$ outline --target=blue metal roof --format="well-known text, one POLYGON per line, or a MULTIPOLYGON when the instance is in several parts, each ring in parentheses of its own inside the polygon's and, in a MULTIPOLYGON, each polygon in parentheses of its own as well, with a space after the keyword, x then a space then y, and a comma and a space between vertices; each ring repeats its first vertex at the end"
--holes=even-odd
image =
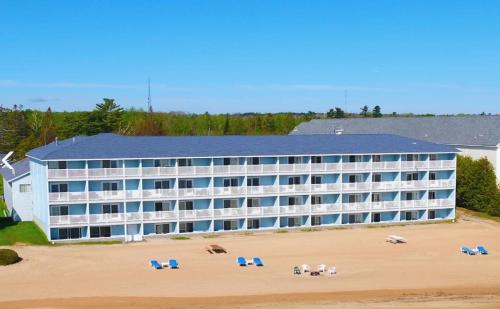
POLYGON ((92 136, 81 136, 57 142, 31 150, 27 156, 41 160, 56 160, 140 158, 198 157, 249 156, 336 154, 393 153, 436 152, 458 152, 453 147, 387 134, 364 134, 342 135, 321 134, 311 135, 279 135, 241 136, 126 136, 111 134, 100 134, 92 136))
POLYGON ((30 159, 26 158, 24 159, 11 164, 11 166, 15 169, 13 170, 12 170, 6 167, 5 166, 0 169, 0 173, 1 173, 5 180, 9 182, 20 177, 29 173, 30 171, 29 160, 30 159))

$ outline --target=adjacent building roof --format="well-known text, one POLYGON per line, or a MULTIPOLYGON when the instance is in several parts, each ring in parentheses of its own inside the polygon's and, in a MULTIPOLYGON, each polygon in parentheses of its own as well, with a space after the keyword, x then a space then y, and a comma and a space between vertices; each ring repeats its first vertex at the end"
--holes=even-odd
POLYGON ((27 156, 41 160, 57 160, 137 158, 203 157, 284 155, 342 154, 387 153, 436 152, 456 152, 455 148, 449 146, 411 139, 395 135, 384 134, 334 135, 327 134, 321 135, 279 135, 257 136, 126 136, 111 134, 100 134, 92 136, 75 138, 57 142, 31 150, 27 156))
POLYGON ((407 137, 437 143, 453 145, 466 145, 497 146, 500 142, 500 116, 437 116, 433 117, 368 118, 353 118, 318 120, 314 120, 298 125, 290 134, 330 134, 334 133, 335 129, 342 129, 344 134, 362 134, 367 133, 396 134, 407 137))
POLYGON ((12 170, 6 167, 5 166, 0 169, 0 172, 6 181, 10 182, 27 174, 30 172, 29 160, 30 159, 26 158, 24 159, 11 164, 14 170, 12 170))

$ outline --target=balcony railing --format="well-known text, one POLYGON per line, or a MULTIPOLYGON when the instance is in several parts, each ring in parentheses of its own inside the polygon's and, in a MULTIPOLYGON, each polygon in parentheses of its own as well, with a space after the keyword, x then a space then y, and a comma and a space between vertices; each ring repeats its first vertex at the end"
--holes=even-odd
POLYGON ((277 215, 279 212, 279 207, 269 206, 262 206, 260 207, 248 207, 247 210, 247 215, 250 216, 260 216, 273 215, 277 215))
POLYGON ((455 202, 455 200, 450 198, 445 198, 447 199, 432 199, 428 200, 428 207, 441 207, 454 206, 455 202))
MULTIPOLYGON (((145 189, 147 190, 142 190, 142 194, 144 198, 149 199, 163 198, 176 197, 177 195, 177 190, 175 189, 145 189)), ((127 199, 128 197, 129 199, 129 194, 128 194, 130 191, 127 191, 127 199)), ((136 191, 131 191, 133 192, 138 192, 136 191)))
POLYGON ((369 162, 349 162, 347 163, 342 163, 342 169, 345 170, 365 170, 370 169, 371 165, 371 163, 369 162))
POLYGON ((310 186, 308 185, 301 184, 299 185, 280 185, 280 193, 302 193, 309 192, 310 188, 310 186))
POLYGON ((311 205, 311 212, 316 214, 321 213, 339 212, 340 211, 342 210, 342 204, 340 203, 334 203, 332 204, 315 204, 311 205))
POLYGON ((368 202, 359 202, 357 203, 343 203, 342 206, 342 210, 345 211, 365 211, 370 209, 370 203, 368 202))
POLYGON ((414 169, 419 168, 419 169, 423 168, 427 168, 429 166, 428 161, 401 161, 401 169, 414 169))
POLYGON ((341 166, 340 163, 312 163, 311 166, 311 171, 316 172, 336 172, 340 171, 341 166))
POLYGON ((400 167, 400 161, 385 161, 383 162, 373 162, 372 165, 372 169, 375 170, 386 170, 399 169, 400 167))
POLYGON ((308 214, 310 211, 310 206, 308 205, 291 205, 289 206, 280 206, 280 214, 308 214))
POLYGON ((181 188, 183 189, 178 189, 178 196, 181 197, 202 197, 211 195, 211 188, 181 188))
POLYGON ((456 165, 456 160, 433 160, 429 161, 429 168, 433 169, 448 168, 454 168, 456 165))
POLYGON ((245 172, 245 165, 214 165, 213 168, 213 173, 216 174, 240 174, 245 172))
POLYGON ((89 220, 90 224, 101 223, 112 223, 121 222, 125 221, 125 214, 123 213, 110 213, 108 214, 90 214, 89 216, 89 220))
POLYGON ((356 182, 354 183, 343 183, 342 186, 343 190, 348 191, 358 191, 369 190, 371 185, 371 182, 356 182))
POLYGON ((430 180, 429 183, 429 187, 454 187, 455 185, 455 180, 453 179, 449 179, 445 180, 430 180))
POLYGON ((424 188, 428 186, 428 181, 424 180, 414 180, 412 181, 401 181, 401 188, 406 189, 413 189, 424 188))
POLYGON ((173 220, 177 219, 177 212, 175 211, 156 211, 152 212, 144 212, 143 215, 143 220, 146 221, 165 220, 173 220))
POLYGON ((54 179, 54 178, 58 179, 79 178, 85 178, 87 175, 86 169, 48 169, 48 178, 50 179, 54 179))
POLYGON ((247 173, 255 174, 259 174, 276 173, 278 169, 278 168, 276 164, 261 164, 259 165, 247 165, 247 173))
POLYGON ((382 201, 380 202, 372 202, 371 207, 372 210, 378 210, 395 209, 399 208, 400 203, 397 201, 382 201))
POLYGON ((116 190, 118 191, 89 191, 89 201, 102 201, 100 200, 110 201, 123 200, 124 198, 124 191, 120 190, 116 190))
POLYGON ((279 164, 279 172, 308 172, 310 169, 310 165, 308 164, 279 164))
POLYGON ((229 208, 215 209, 213 210, 214 216, 215 218, 220 217, 218 218, 229 217, 240 217, 245 215, 245 208, 240 208, 242 207, 238 208, 229 208))
POLYGON ((340 191, 341 187, 341 184, 339 183, 325 183, 323 184, 312 184, 311 187, 311 191, 316 193, 323 192, 329 192, 340 191))
POLYGON ((50 216, 50 225, 55 226, 70 225, 87 224, 88 220, 87 215, 65 215, 61 216, 50 216))
POLYGON ((223 196, 240 195, 245 194, 246 190, 244 189, 247 187, 237 186, 239 187, 234 186, 236 187, 214 187, 213 190, 213 194, 217 196, 223 196))
POLYGON ((148 177, 169 176, 175 176, 177 171, 176 167, 143 167, 142 170, 142 175, 148 177))
POLYGON ((400 202, 401 208, 417 208, 426 207, 427 205, 427 200, 406 200, 400 202))
POLYGON ((193 220, 198 219, 208 219, 212 217, 213 215, 213 210, 211 209, 195 209, 193 210, 179 210, 178 215, 179 215, 179 219, 189 219, 193 220))
POLYGON ((396 189, 398 189, 400 186, 400 182, 398 181, 382 181, 380 182, 372 182, 372 189, 377 190, 396 189))
POLYGON ((49 202, 82 202, 87 200, 87 193, 85 192, 50 192, 49 195, 49 202))
POLYGON ((270 194, 274 194, 278 192, 278 186, 270 185, 268 186, 250 186, 246 187, 247 193, 249 195, 255 195, 270 194))

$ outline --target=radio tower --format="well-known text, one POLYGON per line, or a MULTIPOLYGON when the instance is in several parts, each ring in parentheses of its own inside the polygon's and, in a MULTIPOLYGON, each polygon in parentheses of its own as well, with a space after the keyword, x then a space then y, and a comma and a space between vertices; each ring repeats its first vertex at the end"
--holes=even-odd
POLYGON ((148 112, 151 113, 153 112, 152 103, 151 105, 151 100, 150 83, 150 78, 148 78, 148 95, 147 102, 148 112))

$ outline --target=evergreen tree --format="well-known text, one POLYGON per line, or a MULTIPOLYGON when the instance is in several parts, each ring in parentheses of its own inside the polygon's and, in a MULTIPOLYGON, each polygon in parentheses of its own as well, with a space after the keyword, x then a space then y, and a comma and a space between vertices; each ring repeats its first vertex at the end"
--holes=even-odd
POLYGON ((373 108, 372 115, 375 118, 379 118, 383 116, 381 112, 381 107, 378 105, 377 105, 373 108))
POLYGON ((368 117, 368 113, 369 109, 368 106, 365 105, 365 106, 361 108, 360 116, 361 114, 364 117, 368 117))
POLYGON ((341 108, 337 107, 335 107, 335 113, 334 118, 345 118, 345 113, 341 108))

